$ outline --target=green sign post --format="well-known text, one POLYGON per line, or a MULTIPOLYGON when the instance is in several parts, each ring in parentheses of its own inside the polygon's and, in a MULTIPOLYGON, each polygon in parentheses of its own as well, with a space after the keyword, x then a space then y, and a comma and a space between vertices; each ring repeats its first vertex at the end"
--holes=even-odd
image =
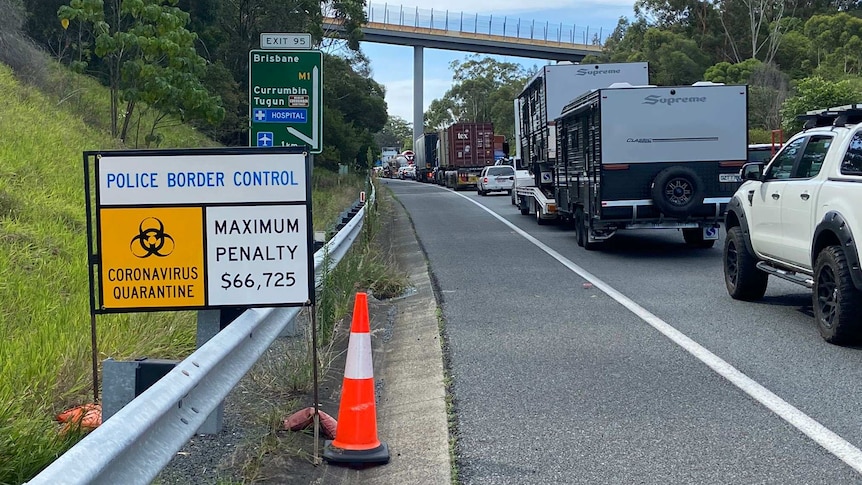
POLYGON ((250 146, 266 147, 277 146, 307 146, 310 153, 317 154, 322 152, 322 100, 323 92, 322 53, 317 50, 251 50, 250 54, 249 87, 250 146))

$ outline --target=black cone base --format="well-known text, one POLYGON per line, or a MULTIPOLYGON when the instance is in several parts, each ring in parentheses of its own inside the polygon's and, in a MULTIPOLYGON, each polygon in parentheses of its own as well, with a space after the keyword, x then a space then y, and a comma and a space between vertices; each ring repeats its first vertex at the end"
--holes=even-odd
POLYGON ((331 463, 338 464, 343 464, 355 466, 369 464, 387 464, 390 458, 390 454, 386 443, 382 441, 380 446, 367 450, 350 450, 338 448, 332 446, 332 440, 326 440, 323 453, 323 458, 331 463))

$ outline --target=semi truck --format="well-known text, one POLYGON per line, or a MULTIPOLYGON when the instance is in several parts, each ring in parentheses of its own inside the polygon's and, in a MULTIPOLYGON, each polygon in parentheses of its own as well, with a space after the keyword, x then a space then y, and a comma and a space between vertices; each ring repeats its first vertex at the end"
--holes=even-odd
POLYGON ((459 190, 476 187, 478 176, 484 167, 494 164, 494 129, 492 123, 472 122, 461 122, 454 124, 439 132, 437 153, 439 164, 438 172, 442 172, 442 178, 444 185, 455 190, 459 190))
POLYGON ((415 144, 416 176, 417 181, 426 182, 434 182, 433 178, 437 164, 437 143, 439 136, 437 132, 426 132, 421 135, 415 144))
POLYGON ((556 120, 557 158, 552 178, 557 213, 561 219, 574 224, 578 245, 590 249, 625 229, 679 229, 689 246, 708 248, 718 239, 719 222, 723 220, 730 199, 739 185, 739 170, 747 160, 747 86, 704 82, 688 86, 634 86, 622 83, 589 92, 571 101, 556 120))
POLYGON ((609 86, 618 82, 626 82, 636 85, 648 84, 648 65, 645 61, 632 63, 582 64, 562 63, 545 66, 529 79, 524 88, 514 101, 516 159, 521 164, 515 168, 528 168, 533 176, 527 179, 517 177, 514 189, 515 202, 522 214, 536 213, 537 223, 544 224, 557 218, 553 179, 553 171, 557 153, 555 120, 571 100, 590 90, 609 86))

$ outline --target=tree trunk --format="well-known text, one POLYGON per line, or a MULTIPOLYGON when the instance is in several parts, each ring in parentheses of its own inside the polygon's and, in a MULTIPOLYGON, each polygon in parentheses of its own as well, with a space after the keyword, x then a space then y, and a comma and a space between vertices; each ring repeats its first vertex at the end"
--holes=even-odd
POLYGON ((125 143, 127 135, 129 124, 135 105, 135 101, 131 99, 127 104, 122 130, 120 134, 120 140, 125 143))

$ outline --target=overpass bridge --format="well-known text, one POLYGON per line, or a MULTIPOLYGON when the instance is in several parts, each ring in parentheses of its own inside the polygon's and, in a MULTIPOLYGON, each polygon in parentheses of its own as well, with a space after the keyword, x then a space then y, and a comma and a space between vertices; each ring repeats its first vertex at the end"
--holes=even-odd
MULTIPOLYGON (((603 42, 611 32, 605 29, 592 29, 588 26, 569 25, 562 23, 538 22, 505 16, 471 14, 441 10, 413 8, 401 6, 368 4, 366 12, 367 22, 362 26, 363 41, 397 45, 412 46, 414 50, 413 132, 414 143, 424 131, 423 93, 424 62, 423 49, 429 48, 560 61, 578 62, 588 55, 601 53, 603 42)), ((345 31, 339 19, 328 18, 322 23, 327 36, 337 38, 345 31)))

